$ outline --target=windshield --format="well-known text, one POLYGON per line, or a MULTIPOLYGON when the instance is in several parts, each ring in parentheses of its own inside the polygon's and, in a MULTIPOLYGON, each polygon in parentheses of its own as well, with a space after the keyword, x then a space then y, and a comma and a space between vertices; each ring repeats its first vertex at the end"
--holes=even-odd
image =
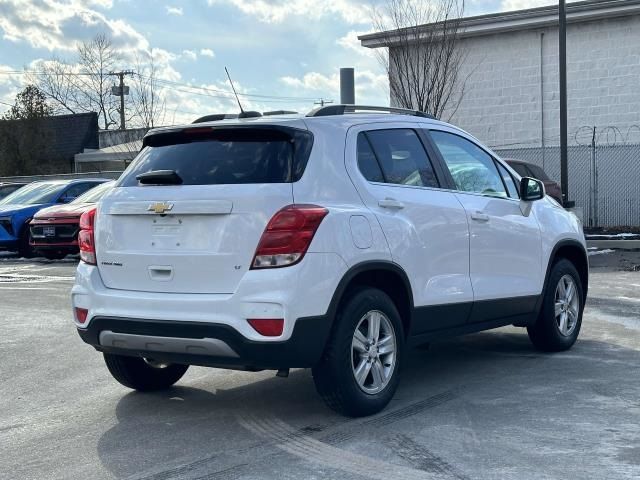
POLYGON ((111 181, 99 185, 91 189, 71 202, 71 204, 94 203, 98 202, 106 192, 113 188, 115 181, 111 181))
POLYGON ((0 201, 0 205, 9 205, 13 204, 28 205, 32 205, 49 203, 53 203, 62 191, 67 185, 62 183, 53 183, 35 182, 21 188, 6 197, 0 201))

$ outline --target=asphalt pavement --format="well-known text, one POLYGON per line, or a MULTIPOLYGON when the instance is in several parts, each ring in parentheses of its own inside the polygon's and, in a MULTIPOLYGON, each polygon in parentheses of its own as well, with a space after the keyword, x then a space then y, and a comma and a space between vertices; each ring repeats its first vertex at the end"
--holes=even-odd
POLYGON ((580 339, 571 351, 545 355, 533 350, 523 329, 505 328, 438 343, 410 352, 399 390, 387 409, 374 417, 348 420, 328 410, 316 394, 309 370, 296 370, 287 378, 276 378, 273 372, 248 373, 192 367, 176 387, 163 393, 142 394, 129 391, 111 379, 99 353, 80 341, 71 322, 69 295, 77 258, 56 262, 0 257, 0 479, 366 479, 640 479, 640 270, 640 252, 615 252, 592 257, 591 289, 580 339))

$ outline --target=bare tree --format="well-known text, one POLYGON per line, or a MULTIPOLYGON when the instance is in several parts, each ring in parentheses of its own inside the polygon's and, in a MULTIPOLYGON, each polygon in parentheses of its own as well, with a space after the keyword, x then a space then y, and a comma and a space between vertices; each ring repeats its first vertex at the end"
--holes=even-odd
POLYGON ((145 58, 137 57, 136 64, 136 73, 133 78, 133 90, 131 100, 133 107, 133 116, 132 121, 142 127, 150 128, 164 124, 166 113, 166 106, 164 98, 160 94, 160 90, 158 84, 157 69, 155 61, 152 53, 148 53, 145 58))
MULTIPOLYGON (((111 74, 118 69, 122 57, 107 36, 100 34, 89 42, 85 42, 78 46, 77 58, 69 62, 56 57, 48 61, 40 63, 36 72, 30 74, 29 81, 35 84, 47 96, 55 113, 60 114, 66 113, 97 112, 101 129, 109 129, 119 125, 119 98, 112 94, 111 88, 117 80, 111 74)), ((127 103, 125 110, 127 123, 134 126, 151 127, 164 123, 166 107, 158 82, 158 69, 151 51, 136 57, 135 74, 131 78, 130 95, 126 97, 127 103)))
POLYGON ((119 54, 108 37, 103 34, 99 34, 88 42, 84 42, 78 46, 78 52, 77 61, 70 63, 57 58, 41 64, 38 72, 31 76, 30 81, 36 83, 39 89, 47 95, 53 102, 56 112, 78 113, 83 112, 97 112, 101 129, 108 129, 117 124, 118 107, 116 97, 112 95, 111 90, 113 79, 110 74, 117 68, 120 58, 119 54))
POLYGON ((39 89, 50 99, 53 110, 56 114, 62 114, 67 113, 74 114, 85 110, 80 108, 79 104, 77 83, 75 77, 78 72, 73 66, 63 61, 57 57, 53 57, 50 61, 42 62, 38 67, 39 71, 35 74, 29 74, 29 81, 38 85, 39 89))
POLYGON ((387 0, 383 8, 374 10, 373 20, 374 26, 378 31, 387 32, 383 40, 383 49, 376 50, 379 61, 388 74, 392 102, 402 108, 418 109, 440 118, 445 111, 454 114, 464 95, 466 78, 461 78, 461 66, 465 58, 465 52, 460 43, 460 26, 464 11, 464 0, 387 0))
POLYGON ((83 104, 89 107, 90 111, 96 111, 103 124, 103 128, 107 129, 111 126, 117 124, 117 99, 112 95, 111 90, 113 79, 109 74, 115 70, 119 59, 119 55, 114 48, 110 39, 105 34, 99 34, 90 42, 83 42, 78 48, 80 71, 83 75, 76 76, 76 80, 79 85, 80 97, 83 104))

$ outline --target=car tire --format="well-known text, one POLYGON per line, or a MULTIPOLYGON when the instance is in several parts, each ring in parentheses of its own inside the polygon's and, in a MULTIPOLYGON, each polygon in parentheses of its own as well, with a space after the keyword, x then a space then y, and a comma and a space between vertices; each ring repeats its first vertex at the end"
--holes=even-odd
POLYGON ((28 225, 25 225, 22 231, 18 241, 18 255, 23 258, 31 258, 34 256, 34 252, 33 248, 30 244, 30 234, 28 225))
POLYGON ((380 290, 372 288, 356 288, 349 293, 338 310, 332 331, 321 360, 312 370, 314 381, 319 394, 330 408, 346 416, 357 417, 371 415, 380 411, 389 403, 398 386, 404 350, 404 334, 402 322, 395 304, 387 294, 380 290))
POLYGON ((561 259, 553 265, 548 280, 546 289, 543 297, 541 311, 535 325, 527 327, 529 337, 534 346, 541 351, 552 352, 564 351, 570 349, 577 340, 581 327, 584 304, 584 297, 583 288, 580 276, 574 265, 566 259, 561 259))
POLYGON ((189 366, 178 364, 161 364, 148 359, 104 353, 104 359, 107 367, 112 376, 120 383, 126 387, 140 391, 154 391, 166 389, 170 387, 183 377, 189 366))

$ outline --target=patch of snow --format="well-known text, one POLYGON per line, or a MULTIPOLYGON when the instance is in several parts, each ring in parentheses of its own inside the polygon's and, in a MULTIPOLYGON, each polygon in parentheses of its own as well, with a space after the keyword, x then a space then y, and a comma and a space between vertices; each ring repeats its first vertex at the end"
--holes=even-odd
POLYGON ((621 233, 617 234, 602 234, 586 235, 586 239, 629 239, 640 238, 640 234, 628 233, 621 233))
POLYGON ((587 255, 592 256, 604 254, 607 254, 615 252, 615 250, 609 249, 606 249, 604 250, 591 251, 587 253, 589 254, 587 255))

